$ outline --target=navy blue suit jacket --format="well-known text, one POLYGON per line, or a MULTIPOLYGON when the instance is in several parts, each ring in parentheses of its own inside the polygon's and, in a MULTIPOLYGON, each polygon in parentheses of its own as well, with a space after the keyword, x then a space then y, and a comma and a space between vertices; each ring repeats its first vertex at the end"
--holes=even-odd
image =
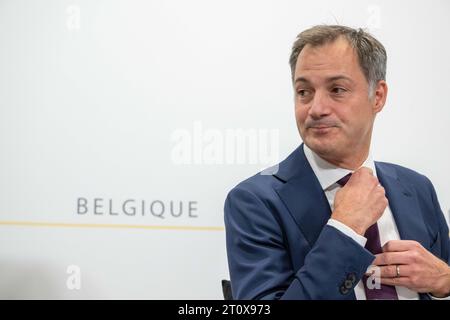
MULTIPOLYGON (((308 162, 301 145, 289 157, 279 164, 278 172, 272 175, 264 175, 258 174, 242 182, 230 191, 225 202, 225 217, 227 251, 232 291, 234 299, 355 299, 354 288, 375 257, 358 243, 335 228, 327 225, 331 212, 326 196, 308 162), (345 282, 350 280, 351 288, 346 291, 345 282)), ((428 178, 409 169, 397 165, 380 162, 375 162, 377 175, 386 193, 401 239, 418 241, 425 248, 448 263, 450 250, 449 231, 432 185, 428 178)), ((426 294, 420 294, 421 298, 427 298, 426 294)))

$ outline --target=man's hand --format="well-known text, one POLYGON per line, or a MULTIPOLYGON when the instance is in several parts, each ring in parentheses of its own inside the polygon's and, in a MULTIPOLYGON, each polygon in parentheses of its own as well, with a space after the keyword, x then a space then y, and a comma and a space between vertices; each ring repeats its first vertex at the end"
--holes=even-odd
POLYGON ((372 170, 366 167, 362 167, 354 172, 344 187, 341 188, 336 194, 334 204, 334 211, 330 217, 346 225, 351 228, 360 235, 364 235, 365 231, 380 218, 388 204, 388 200, 385 196, 385 190, 379 183, 378 179, 374 176, 372 170))
POLYGON ((380 267, 381 275, 381 283, 388 285, 404 286, 414 291, 424 293, 430 293, 436 297, 445 297, 450 295, 450 267, 443 261, 438 258, 421 246, 421 244, 415 241, 401 240, 393 240, 386 243, 383 247, 383 253, 377 255, 373 264, 380 267), (399 268, 399 276, 397 276, 397 265, 399 268))

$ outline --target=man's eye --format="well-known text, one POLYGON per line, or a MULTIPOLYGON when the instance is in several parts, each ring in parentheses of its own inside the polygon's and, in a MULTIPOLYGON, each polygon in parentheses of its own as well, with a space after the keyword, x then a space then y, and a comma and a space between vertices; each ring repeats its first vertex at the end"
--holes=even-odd
POLYGON ((347 90, 341 87, 334 87, 332 90, 333 93, 336 94, 341 94, 346 92, 347 90))
POLYGON ((301 89, 297 91, 298 95, 301 97, 306 97, 309 93, 309 91, 304 89, 301 89))

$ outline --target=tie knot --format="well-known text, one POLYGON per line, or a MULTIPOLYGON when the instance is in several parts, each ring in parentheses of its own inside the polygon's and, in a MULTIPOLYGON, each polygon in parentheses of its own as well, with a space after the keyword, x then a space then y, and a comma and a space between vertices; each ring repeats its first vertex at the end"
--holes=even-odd
POLYGON ((352 174, 353 173, 350 173, 348 174, 336 182, 341 186, 345 186, 345 185, 348 181, 350 178, 352 174))

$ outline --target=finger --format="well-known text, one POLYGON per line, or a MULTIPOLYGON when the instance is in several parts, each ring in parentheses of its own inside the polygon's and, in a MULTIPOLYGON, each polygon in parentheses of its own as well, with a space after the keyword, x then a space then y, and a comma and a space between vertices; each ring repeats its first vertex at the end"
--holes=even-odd
POLYGON ((410 240, 392 240, 385 243, 385 244, 382 248, 383 252, 395 252, 412 250, 421 246, 418 242, 410 240))
POLYGON ((371 168, 363 166, 364 167, 360 167, 357 171, 366 172, 372 175, 373 175, 373 170, 371 168))
POLYGON ((380 283, 384 285, 399 286, 405 287, 413 291, 415 291, 419 293, 425 293, 433 291, 432 287, 425 285, 419 284, 414 284, 414 283, 411 277, 400 277, 398 278, 382 278, 380 279, 380 283))
POLYGON ((382 266, 378 267, 379 271, 380 277, 385 278, 405 277, 408 277, 413 273, 410 265, 390 265, 386 266, 382 266), (397 270, 399 275, 398 277, 397 272, 397 270), (397 269, 398 266, 398 271, 397 269))
POLYGON ((413 261, 411 261, 410 251, 404 251, 402 252, 386 252, 375 255, 376 258, 372 264, 375 265, 379 266, 388 265, 403 265, 409 264, 413 261))
POLYGON ((380 280, 381 284, 395 286, 411 287, 411 282, 409 277, 405 277, 389 278, 383 278, 383 276, 380 280))
MULTIPOLYGON (((385 197, 386 193, 384 187, 382 186, 377 182, 376 181, 377 185, 376 183, 373 188, 373 192, 375 192, 379 193, 385 197)), ((386 199, 387 201, 387 198, 386 199)))

